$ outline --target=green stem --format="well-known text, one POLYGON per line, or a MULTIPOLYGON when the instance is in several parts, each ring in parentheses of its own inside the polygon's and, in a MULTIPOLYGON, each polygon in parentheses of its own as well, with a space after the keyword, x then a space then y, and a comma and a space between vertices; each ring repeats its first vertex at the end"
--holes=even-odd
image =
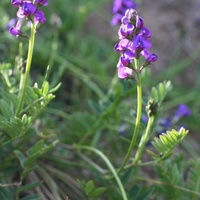
POLYGON ((136 153, 135 158, 133 162, 135 164, 139 163, 138 162, 141 158, 143 151, 144 153, 145 146, 149 138, 149 136, 153 122, 154 122, 154 116, 151 116, 148 121, 147 127, 145 133, 142 137, 140 141, 138 149, 136 153))
POLYGON ((139 70, 139 64, 137 59, 135 59, 136 78, 137 82, 137 114, 136 119, 135 126, 133 134, 130 145, 124 160, 120 168, 119 169, 118 173, 120 173, 121 172, 128 161, 131 155, 133 149, 136 142, 140 125, 142 109, 142 84, 140 75, 139 70))
POLYGON ((92 151, 101 157, 104 161, 112 173, 118 185, 122 195, 122 199, 124 200, 128 200, 125 190, 121 181, 115 169, 110 161, 102 152, 95 148, 88 146, 76 146, 78 145, 74 146, 78 149, 83 149, 87 150, 92 151))
POLYGON ((29 41, 29 45, 27 59, 25 71, 25 74, 23 71, 22 73, 20 86, 19 91, 19 103, 16 111, 16 115, 17 117, 20 113, 22 106, 25 93, 25 92, 27 85, 28 80, 31 66, 33 51, 34 47, 35 35, 35 26, 32 22, 31 27, 31 31, 29 41))

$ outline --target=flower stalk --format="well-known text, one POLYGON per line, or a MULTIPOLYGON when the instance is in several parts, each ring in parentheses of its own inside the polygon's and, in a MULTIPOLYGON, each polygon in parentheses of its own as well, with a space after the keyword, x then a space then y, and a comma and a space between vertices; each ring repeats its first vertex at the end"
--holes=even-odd
POLYGON ((152 114, 148 120, 148 121, 145 133, 142 137, 139 144, 138 149, 135 155, 135 157, 133 161, 133 164, 138 164, 139 160, 140 160, 145 148, 147 142, 149 138, 149 135, 151 131, 151 128, 153 124, 154 120, 154 116, 152 114))
POLYGON ((21 78, 21 82, 19 90, 20 90, 19 93, 19 102, 16 112, 16 116, 19 116, 22 106, 25 93, 27 86, 29 76, 30 72, 31 65, 32 61, 32 57, 33 53, 35 38, 35 26, 32 22, 31 27, 31 31, 29 41, 29 45, 27 59, 25 71, 25 73, 22 73, 21 78))
POLYGON ((123 162, 120 168, 119 169, 118 173, 120 173, 124 168, 130 157, 134 147, 137 139, 140 126, 141 119, 142 107, 142 89, 141 74, 139 72, 138 73, 139 69, 138 59, 134 59, 135 61, 135 67, 138 71, 136 71, 137 89, 137 113, 135 125, 134 131, 132 137, 127 153, 123 162))

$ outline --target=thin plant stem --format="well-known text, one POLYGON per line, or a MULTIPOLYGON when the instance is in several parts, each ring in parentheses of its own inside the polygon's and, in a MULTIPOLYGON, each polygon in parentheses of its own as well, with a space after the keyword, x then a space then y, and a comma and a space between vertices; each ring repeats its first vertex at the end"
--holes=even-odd
POLYGON ((34 47, 35 35, 35 26, 32 22, 31 27, 31 31, 29 41, 29 45, 27 59, 25 71, 25 74, 23 71, 21 77, 21 81, 19 91, 19 103, 16 111, 16 115, 17 117, 20 113, 22 106, 24 98, 25 93, 27 86, 30 70, 31 66, 33 51, 34 47))
POLYGON ((133 161, 134 165, 135 163, 136 165, 141 158, 143 151, 144 153, 145 146, 149 138, 149 136, 151 129, 152 126, 154 121, 154 116, 150 116, 152 117, 149 117, 147 127, 145 133, 142 137, 139 144, 138 149, 136 153, 135 158, 133 161))
POLYGON ((87 150, 92 151, 101 157, 104 161, 112 173, 118 185, 122 195, 122 199, 124 200, 128 200, 124 187, 117 173, 117 172, 110 161, 102 152, 97 149, 93 147, 87 146, 80 146, 76 145, 75 147, 78 149, 83 149, 87 150))
POLYGON ((133 149, 136 142, 140 125, 142 109, 142 86, 141 77, 139 71, 139 66, 138 59, 135 59, 136 78, 137 82, 137 114, 136 119, 135 126, 132 138, 126 155, 124 160, 120 168, 119 169, 118 173, 120 173, 121 172, 128 161, 131 155, 133 149))

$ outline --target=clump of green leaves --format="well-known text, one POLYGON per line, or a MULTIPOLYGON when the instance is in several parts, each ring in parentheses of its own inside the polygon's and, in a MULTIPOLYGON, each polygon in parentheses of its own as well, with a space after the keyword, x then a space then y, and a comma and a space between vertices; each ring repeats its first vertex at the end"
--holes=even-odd
POLYGON ((189 131, 184 129, 186 128, 182 128, 178 131, 174 130, 168 131, 167 132, 160 135, 159 138, 155 137, 155 139, 152 143, 153 145, 159 153, 160 154, 156 154, 151 151, 148 152, 153 156, 154 159, 163 160, 169 157, 173 153, 173 149, 182 141, 187 134, 188 132, 189 131))

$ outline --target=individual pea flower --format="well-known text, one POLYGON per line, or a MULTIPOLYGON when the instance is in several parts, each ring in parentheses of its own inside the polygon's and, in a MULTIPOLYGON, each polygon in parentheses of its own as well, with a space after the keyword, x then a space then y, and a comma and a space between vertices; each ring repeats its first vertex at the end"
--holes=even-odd
POLYGON ((190 110, 186 104, 180 104, 177 109, 174 115, 174 116, 178 118, 185 117, 189 116, 190 114, 190 110))
POLYGON ((127 9, 131 8, 136 9, 138 5, 137 4, 137 3, 132 0, 113 0, 113 5, 112 9, 113 17, 111 21, 111 25, 114 26, 118 24, 120 24, 121 20, 121 19, 124 15, 127 9))
POLYGON ((35 0, 35 3, 42 6, 48 6, 48 0, 35 0))
POLYGON ((13 26, 11 26, 9 30, 10 34, 14 36, 19 37, 22 33, 20 29, 21 29, 21 20, 18 20, 15 27, 13 26))
POLYGON ((27 1, 23 2, 19 8, 18 13, 17 11, 17 15, 19 18, 23 18, 28 17, 34 14, 37 9, 36 5, 32 4, 34 3, 29 2, 25 2, 27 1))
POLYGON ((122 64, 123 63, 119 60, 117 67, 118 67, 118 77, 121 79, 125 79, 134 77, 133 76, 133 70, 129 68, 122 64))
POLYGON ((124 79, 126 78, 125 74, 126 74, 128 79, 130 76, 130 71, 132 75, 132 73, 138 69, 135 69, 132 63, 134 59, 138 59, 143 56, 145 60, 140 68, 141 69, 137 72, 141 72, 143 68, 149 65, 153 62, 157 61, 157 55, 155 54, 151 54, 148 50, 152 47, 152 43, 149 40, 152 34, 148 28, 144 26, 144 20, 138 15, 136 10, 134 9, 128 9, 125 13, 121 20, 121 25, 119 29, 118 34, 120 41, 114 46, 116 52, 121 53, 121 54, 118 66, 124 66, 122 67, 118 67, 118 74, 119 78, 124 79), (124 73, 122 77, 121 73, 123 68, 124 70, 129 73, 124 73), (131 71, 126 69, 128 68, 132 70, 131 71))

